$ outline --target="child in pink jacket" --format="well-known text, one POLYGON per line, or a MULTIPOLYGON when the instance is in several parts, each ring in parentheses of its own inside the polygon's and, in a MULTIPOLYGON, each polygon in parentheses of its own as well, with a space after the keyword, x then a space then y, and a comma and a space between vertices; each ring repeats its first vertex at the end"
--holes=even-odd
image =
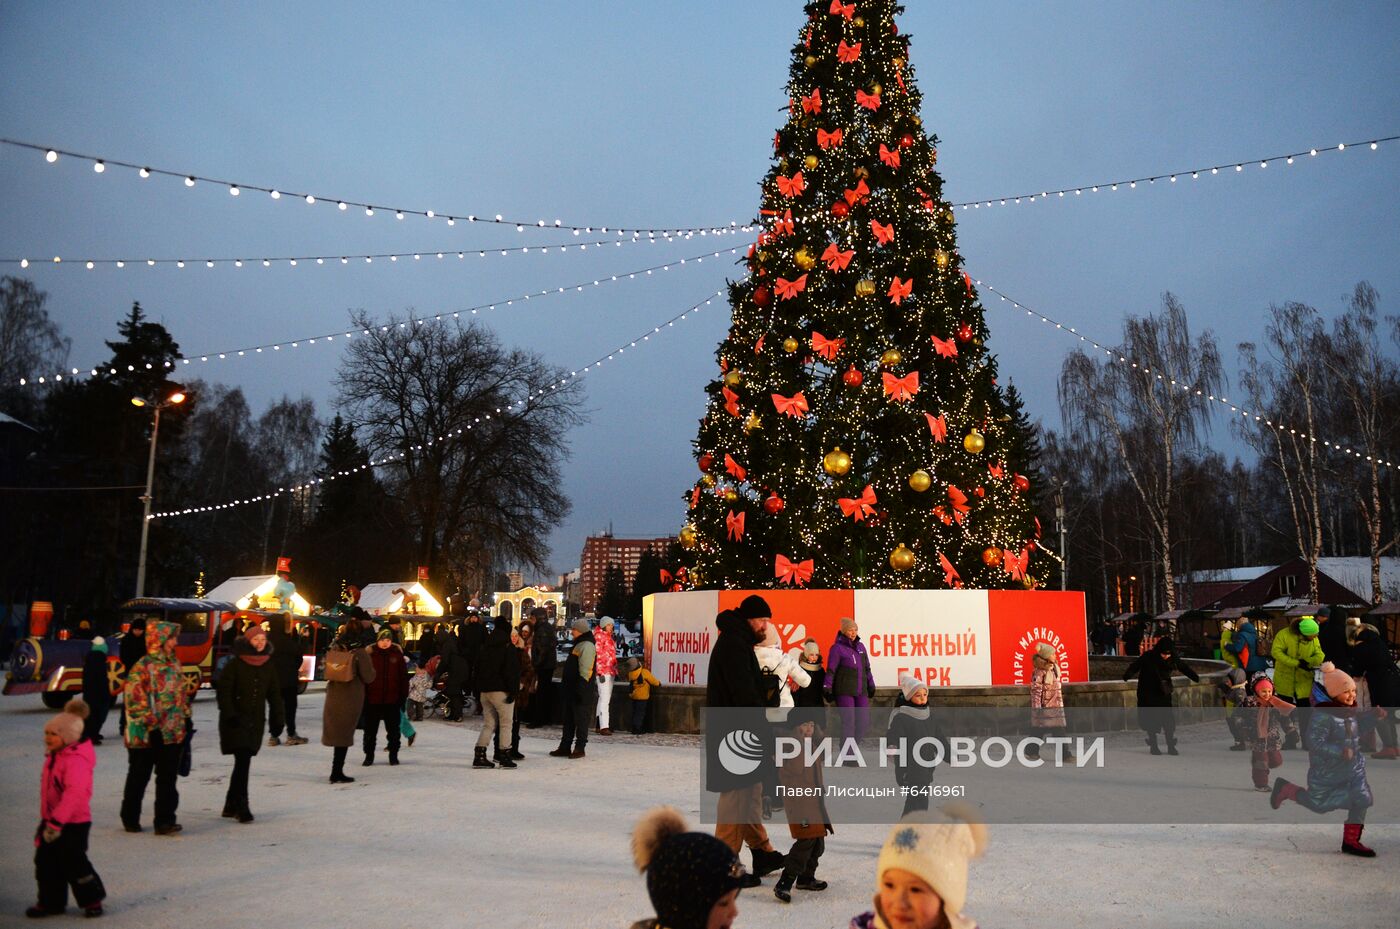
POLYGON ((75 698, 44 727, 46 753, 41 782, 41 820, 35 834, 38 902, 26 910, 27 917, 36 918, 61 914, 65 911, 70 885, 76 902, 87 918, 101 916, 105 889, 87 857, 91 817, 90 807, 96 758, 92 743, 83 737, 84 721, 90 712, 87 703, 75 698))

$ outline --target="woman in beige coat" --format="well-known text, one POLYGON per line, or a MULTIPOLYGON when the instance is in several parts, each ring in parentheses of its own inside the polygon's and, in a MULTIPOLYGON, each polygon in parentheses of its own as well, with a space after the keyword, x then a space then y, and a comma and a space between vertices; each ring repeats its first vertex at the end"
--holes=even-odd
POLYGON ((345 775, 344 766, 349 748, 354 745, 357 726, 364 706, 366 684, 375 680, 375 671, 368 649, 373 643, 373 633, 362 626, 362 621, 352 618, 343 625, 331 647, 331 651, 349 651, 353 653, 352 669, 353 675, 349 681, 327 681, 323 713, 322 744, 334 748, 332 771, 329 780, 332 784, 353 782, 354 778, 345 775))

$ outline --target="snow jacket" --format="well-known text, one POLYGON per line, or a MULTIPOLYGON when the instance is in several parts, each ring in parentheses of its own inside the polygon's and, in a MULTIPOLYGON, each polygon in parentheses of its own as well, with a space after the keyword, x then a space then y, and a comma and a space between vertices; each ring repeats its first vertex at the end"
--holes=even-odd
POLYGON ((800 688, 811 686, 811 678, 799 664, 800 650, 785 654, 779 646, 756 646, 754 650, 761 672, 765 675, 775 675, 779 681, 779 708, 791 708, 796 706, 790 681, 800 688))
POLYGON ((1400 705, 1400 672, 1378 630, 1369 624, 1363 625, 1352 651, 1352 666, 1357 675, 1364 677, 1369 688, 1371 703, 1376 706, 1394 708, 1400 705))
POLYGON ((600 627, 595 638, 596 656, 596 674, 601 675, 610 675, 615 678, 618 672, 616 649, 616 644, 613 634, 603 631, 604 627, 600 627))
POLYGON ((360 638, 354 637, 339 641, 331 647, 335 650, 349 650, 353 652, 352 679, 346 682, 330 681, 326 683, 323 716, 322 744, 329 747, 340 747, 349 748, 355 744, 355 734, 365 701, 366 684, 374 681, 376 673, 374 664, 366 648, 360 644, 360 638))
POLYGON ((1138 673, 1138 707, 1171 707, 1173 703, 1173 673, 1180 673, 1199 683, 1199 675, 1174 654, 1169 660, 1154 648, 1131 662, 1125 671, 1123 679, 1128 680, 1134 673, 1138 673))
POLYGON ((511 641, 509 626, 505 621, 498 621, 479 653, 478 662, 477 687, 481 693, 500 692, 512 698, 518 693, 520 686, 520 652, 511 641))
POLYGON ((273 730, 280 731, 284 718, 284 707, 275 664, 275 653, 270 641, 261 653, 256 652, 245 637, 240 637, 233 645, 233 658, 225 666, 216 688, 219 711, 218 723, 221 753, 228 754, 246 752, 257 755, 262 742, 270 704, 273 730))
POLYGON ((1277 695, 1292 700, 1310 697, 1314 681, 1314 672, 1327 659, 1316 637, 1307 640, 1298 630, 1299 619, 1291 624, 1278 632, 1273 639, 1271 651, 1275 663, 1274 682, 1277 695))
MULTIPOLYGON (((820 839, 834 832, 824 800, 824 780, 821 759, 814 759, 812 764, 806 764, 806 750, 784 759, 778 771, 779 782, 792 793, 784 797, 783 808, 788 822, 791 837, 795 839, 820 839)), ((818 724, 811 737, 812 745, 821 745, 824 735, 818 724)), ((795 729, 787 734, 796 739, 795 729)), ((789 722, 795 722, 799 717, 794 717, 789 722)))
POLYGON ((272 647, 272 662, 276 671, 279 689, 287 689, 297 687, 300 682, 300 671, 305 654, 305 642, 295 631, 287 632, 285 628, 285 621, 278 617, 273 617, 268 635, 268 640, 272 647))
POLYGON ((1219 642, 1219 648, 1222 659, 1232 668, 1242 668, 1242 664, 1238 656, 1231 651, 1230 647, 1234 634, 1232 630, 1222 626, 1219 642))
POLYGON ((387 649, 372 645, 368 650, 374 673, 373 679, 366 683, 365 704, 379 706, 400 705, 408 698, 409 682, 406 657, 398 645, 391 644, 387 649))
POLYGON ((1256 673, 1267 669, 1267 661, 1259 646, 1257 629, 1250 620, 1245 618, 1226 643, 1222 644, 1222 653, 1231 655, 1242 668, 1250 678, 1256 673))
POLYGON ((1031 725, 1038 728, 1063 728, 1067 726, 1059 669, 1055 665, 1048 668, 1037 667, 1033 673, 1031 687, 1031 725))
POLYGON ((810 683, 799 688, 794 695, 795 704, 799 707, 825 707, 823 692, 825 677, 825 672, 820 654, 815 661, 810 663, 799 657, 799 667, 808 674, 810 683))
POLYGON ((94 710, 110 706, 113 700, 108 673, 108 656, 106 652, 90 648, 84 659, 82 678, 82 693, 84 701, 94 710))
POLYGON ((1307 714, 1307 743, 1310 763, 1307 781, 1307 791, 1314 804, 1314 812, 1372 806, 1373 798, 1366 776, 1366 759, 1360 744, 1361 736, 1374 729, 1377 719, 1373 712, 1328 701, 1310 710, 1297 710, 1307 714))
POLYGON ((408 700, 420 703, 426 703, 430 698, 430 692, 432 683, 431 676, 425 668, 421 668, 410 678, 408 700))
POLYGON ((827 656, 827 670, 823 689, 837 696, 857 696, 863 694, 872 697, 876 688, 866 648, 858 635, 854 640, 839 632, 827 656))
POLYGON ((92 796, 96 756, 92 743, 86 738, 46 755, 44 762, 40 792, 41 819, 45 824, 60 828, 67 825, 88 823, 92 821, 90 805, 92 796))
POLYGON ((126 719, 124 741, 128 748, 150 748, 153 733, 159 732, 164 745, 183 743, 190 714, 190 691, 183 678, 181 663, 174 655, 179 627, 176 623, 157 621, 146 624, 147 654, 136 661, 130 669, 123 690, 126 719))
POLYGON ((587 697, 588 685, 592 683, 595 673, 596 648, 592 631, 575 638, 563 668, 561 683, 566 705, 584 703, 587 697))
POLYGON ((756 637, 747 621, 735 611, 727 610, 720 613, 716 621, 719 631, 708 665, 706 707, 763 707, 764 703, 762 674, 754 650, 756 637))
POLYGON ((628 673, 628 679, 631 686, 630 699, 640 701, 650 700, 651 688, 661 686, 659 681, 648 669, 640 666, 628 673))
POLYGON ((907 703, 901 695, 898 699, 897 707, 891 714, 884 742, 890 747, 896 782, 900 786, 926 785, 931 783, 935 766, 919 764, 919 759, 931 760, 937 757, 938 751, 930 745, 915 748, 921 741, 931 739, 943 744, 943 735, 929 706, 917 706, 907 703), (902 745, 903 749, 902 758, 898 752, 902 745))

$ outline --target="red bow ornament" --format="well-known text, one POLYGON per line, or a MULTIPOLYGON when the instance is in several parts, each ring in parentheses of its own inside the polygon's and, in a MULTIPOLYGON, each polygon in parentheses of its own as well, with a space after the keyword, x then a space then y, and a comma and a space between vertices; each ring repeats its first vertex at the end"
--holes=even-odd
POLYGON ((868 94, 861 90, 857 90, 855 96, 857 104, 873 111, 878 110, 881 103, 880 96, 877 92, 868 94))
POLYGON ((869 199, 870 191, 863 178, 858 183, 855 189, 847 189, 844 193, 844 197, 850 206, 854 206, 858 203, 862 203, 869 199))
POLYGON ((945 584, 956 589, 960 589, 963 585, 959 575, 955 568, 942 552, 939 552, 939 558, 945 577, 945 584))
POLYGON ((1009 550, 1004 551, 1003 558, 1003 569, 1015 580, 1023 579, 1028 568, 1030 550, 1028 546, 1018 554, 1014 553, 1009 550))
POLYGON ((830 243, 821 255, 821 259, 826 262, 829 270, 833 272, 841 271, 848 267, 855 253, 855 249, 842 252, 835 243, 830 243))
POLYGON ((809 410, 809 405, 802 391, 799 391, 789 398, 776 393, 771 395, 773 404, 779 414, 785 414, 797 418, 803 418, 809 410))
POLYGON ((811 339, 812 351, 831 362, 844 347, 846 340, 842 338, 834 339, 828 339, 820 333, 814 331, 811 339))
POLYGON ((932 336, 931 339, 937 353, 940 357, 951 358, 955 358, 959 355, 955 340, 951 338, 946 340, 941 339, 936 336, 932 336))
POLYGON ((955 521, 961 524, 965 516, 970 510, 967 501, 967 496, 954 485, 950 484, 948 488, 948 494, 955 521))
POLYGON ((838 0, 832 0, 829 12, 830 15, 839 15, 850 21, 852 18, 856 8, 854 3, 847 4, 843 4, 838 0))
POLYGON ((725 402, 724 407, 727 412, 737 418, 740 414, 738 403, 738 395, 728 387, 723 387, 722 392, 725 402))
POLYGON ((918 371, 912 371, 903 378, 899 378, 889 372, 884 372, 882 376, 885 394, 894 402, 910 401, 919 390, 919 380, 918 371))
POLYGON ((901 304, 903 299, 910 296, 912 292, 912 278, 906 281, 902 281, 896 276, 893 280, 887 294, 891 298, 891 302, 896 305, 901 304))
POLYGON ((849 46, 843 39, 838 45, 837 53, 838 61, 845 63, 852 63, 859 59, 861 48, 860 41, 849 46))
POLYGON ((799 196, 805 189, 805 180, 800 169, 790 178, 779 176, 775 180, 781 193, 786 197, 793 198, 799 196))
POLYGON ((874 514, 874 506, 877 502, 876 496, 871 485, 867 485, 860 497, 856 498, 839 498, 838 503, 844 516, 851 517, 858 522, 863 521, 865 517, 874 514))
POLYGON ((739 464, 727 453, 725 456, 725 469, 730 474, 738 481, 743 482, 746 476, 746 469, 739 464))
POLYGON ((731 509, 726 516, 726 527, 729 537, 733 541, 739 541, 742 537, 744 533, 744 529, 746 513, 742 512, 736 515, 731 509))
POLYGON ((882 143, 879 149, 879 156, 882 162, 893 168, 899 168, 901 159, 898 150, 890 151, 886 145, 882 143))
POLYGON ((1035 528, 1035 538, 1040 539, 1042 535, 1042 528, 1039 522, 1038 517, 1033 517, 1034 524, 1035 528))
POLYGON ((807 281, 807 276, 805 273, 792 282, 780 277, 776 279, 774 286, 779 298, 784 300, 793 298, 805 289, 807 281))
POLYGON ((931 212, 934 210, 934 204, 931 198, 922 188, 916 187, 916 191, 922 199, 922 204, 925 209, 931 212))
POLYGON ((871 226, 872 232, 879 244, 887 244, 893 240, 895 232, 892 224, 885 225, 876 220, 871 219, 871 226))
POLYGON ((835 146, 840 146, 843 141, 843 130, 839 128, 829 132, 819 128, 816 133, 817 143, 820 149, 825 150, 835 146))
POLYGON ((973 286, 969 274, 964 271, 963 273, 963 277, 967 294, 970 298, 973 294, 973 286))
POLYGON ((755 344, 754 351, 756 355, 761 353, 763 348, 765 337, 766 339, 766 333, 759 337, 755 344))
POLYGON ((802 98, 802 108, 806 113, 817 114, 821 112, 822 101, 821 99, 820 88, 815 88, 811 94, 806 97, 802 98))
POLYGON ((1002 464, 999 462, 988 464, 989 473, 993 478, 1000 479, 1004 477, 1004 470, 1002 464))
POLYGON ((791 209, 787 209, 781 218, 776 219, 772 228, 772 232, 776 235, 781 236, 794 234, 794 224, 791 209))
POLYGON ((699 486, 695 486, 692 491, 689 508, 692 509, 699 505, 701 490, 699 486))
POLYGON ((792 585, 803 586, 812 579, 814 571, 814 560, 810 559, 800 562, 793 562, 782 554, 778 554, 775 559, 775 576, 779 582, 792 585))
POLYGON ((942 413, 936 417, 929 413, 924 413, 932 435, 936 442, 942 443, 946 441, 947 429, 946 421, 942 413))
POLYGON ((672 573, 664 568, 659 571, 660 581, 663 586, 672 584, 672 573))

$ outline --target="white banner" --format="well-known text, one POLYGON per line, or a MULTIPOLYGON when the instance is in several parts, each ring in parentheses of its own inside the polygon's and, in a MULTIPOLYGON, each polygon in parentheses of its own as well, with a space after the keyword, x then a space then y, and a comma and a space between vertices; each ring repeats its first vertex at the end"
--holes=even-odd
POLYGON ((718 607, 719 591, 679 591, 644 598, 643 630, 647 666, 663 685, 702 686, 706 685, 709 656, 719 632, 715 624, 718 607))
POLYGON ((939 591, 933 596, 921 590, 856 590, 854 611, 878 687, 896 687, 901 674, 911 674, 930 687, 985 685, 991 683, 991 641, 987 591, 979 590, 939 591))

